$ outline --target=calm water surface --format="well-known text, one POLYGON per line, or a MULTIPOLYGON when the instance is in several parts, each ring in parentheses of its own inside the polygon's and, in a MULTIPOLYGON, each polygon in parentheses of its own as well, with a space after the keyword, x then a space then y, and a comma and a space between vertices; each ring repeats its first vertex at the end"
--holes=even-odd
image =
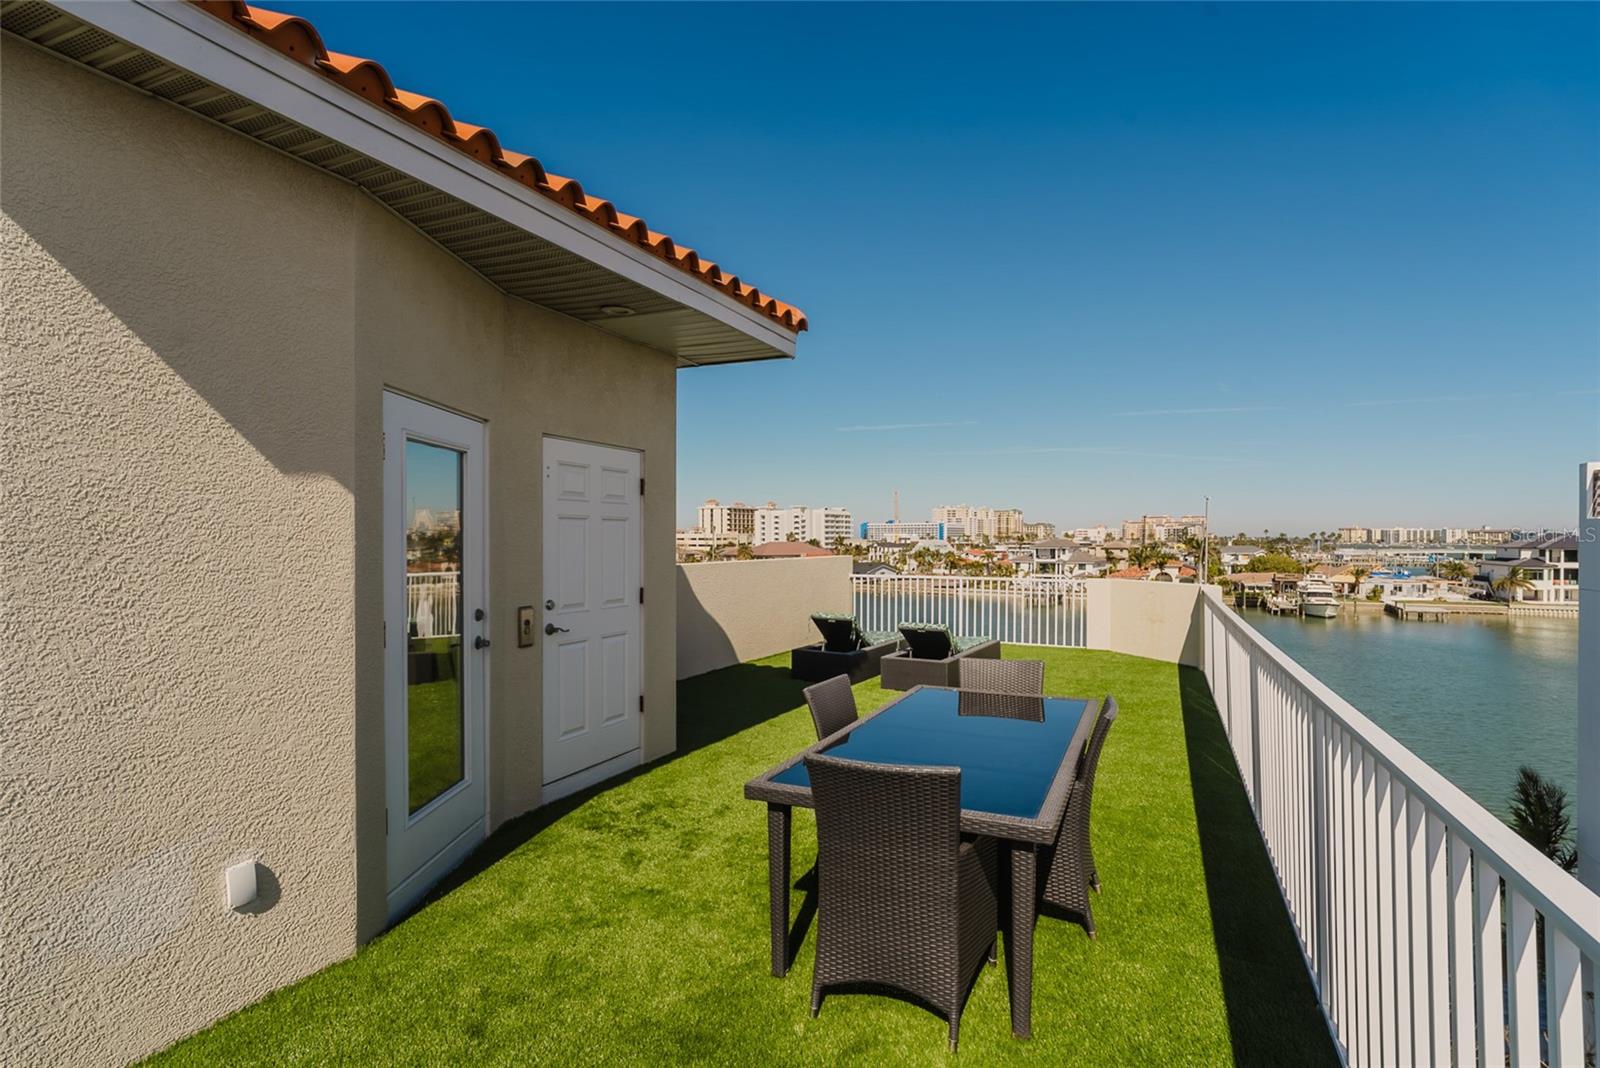
POLYGON ((1564 619, 1480 617, 1440 623, 1402 622, 1384 614, 1347 612, 1332 620, 1279 617, 1255 609, 1242 614, 1253 627, 1488 809, 1503 816, 1519 765, 1529 764, 1576 796, 1577 621, 1564 619))

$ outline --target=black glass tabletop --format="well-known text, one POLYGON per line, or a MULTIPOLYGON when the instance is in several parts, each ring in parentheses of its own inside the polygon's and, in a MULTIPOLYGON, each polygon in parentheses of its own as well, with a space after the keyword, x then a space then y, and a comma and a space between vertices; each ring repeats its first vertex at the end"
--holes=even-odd
MULTIPOLYGON (((922 687, 869 718, 824 751, 832 756, 878 763, 929 766, 956 766, 962 770, 961 801, 963 809, 1025 819, 1035 819, 1091 702, 1073 698, 1023 697, 922 687)), ((772 776, 771 782, 793 786, 810 787, 803 760, 772 776)))

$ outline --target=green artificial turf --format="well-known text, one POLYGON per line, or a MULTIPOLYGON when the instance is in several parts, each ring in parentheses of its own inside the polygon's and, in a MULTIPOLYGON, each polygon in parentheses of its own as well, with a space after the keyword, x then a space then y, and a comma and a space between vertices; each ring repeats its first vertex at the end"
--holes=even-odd
MULTIPOLYGON (((907 1001, 864 995, 833 995, 815 1020, 808 1013, 814 925, 808 925, 787 979, 768 975, 765 808, 742 798, 742 783, 813 741, 812 726, 784 655, 687 680, 679 685, 679 753, 611 786, 543 808, 502 828, 430 904, 348 960, 270 996, 156 1057, 162 1064, 486 1064, 942 1062, 948 1058, 943 1021, 907 1001)), ((1123 712, 1108 739, 1097 778, 1093 833, 1104 890, 1093 899, 1099 937, 1046 917, 1037 926, 1033 1039, 1011 1038, 1004 967, 984 970, 964 1011, 958 1059, 978 1063, 1006 1060, 1085 1064, 1241 1063, 1271 1065, 1336 1063, 1203 677, 1191 669, 1106 652, 1008 647, 1005 655, 1046 659, 1048 693, 1115 696, 1123 712)), ((795 810, 793 879, 800 881, 815 858, 814 822, 809 811, 795 810)), ((864 713, 891 698, 873 681, 855 687, 864 713)), ((804 894, 796 892, 791 909, 802 919, 804 894)))

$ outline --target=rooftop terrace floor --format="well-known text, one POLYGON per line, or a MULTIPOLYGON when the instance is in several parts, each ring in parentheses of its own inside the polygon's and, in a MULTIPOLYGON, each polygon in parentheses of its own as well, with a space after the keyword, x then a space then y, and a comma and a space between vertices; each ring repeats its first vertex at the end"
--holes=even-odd
MULTIPOLYGON (((933 1013, 898 999, 860 995, 831 995, 817 1020, 808 1015, 815 928, 803 893, 815 850, 814 819, 807 810, 795 810, 795 921, 805 932, 788 979, 768 975, 765 806, 742 799, 742 783, 815 740, 785 654, 686 680, 679 685, 679 753, 623 780, 543 808, 504 827, 417 913, 343 962, 276 993, 158 1056, 163 1064, 510 1063, 944 1061, 946 1027, 933 1013)), ((1047 916, 1038 925, 1032 1040, 1011 1038, 1004 967, 983 970, 964 1012, 958 1058, 975 1062, 1337 1064, 1203 675, 1189 668, 1105 652, 1007 646, 1005 656, 1045 659, 1049 693, 1115 696, 1123 712, 1106 744, 1096 784, 1093 835, 1105 890, 1093 899, 1099 938, 1047 916)), ((855 687, 863 713, 894 697, 873 680, 855 687)))

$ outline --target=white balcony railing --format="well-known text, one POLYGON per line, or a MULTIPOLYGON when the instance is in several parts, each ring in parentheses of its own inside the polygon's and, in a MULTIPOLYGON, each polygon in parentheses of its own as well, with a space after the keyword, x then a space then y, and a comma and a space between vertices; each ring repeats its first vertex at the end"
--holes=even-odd
POLYGON ((460 604, 460 571, 420 572, 406 574, 408 628, 415 637, 422 638, 454 636, 460 634, 459 608, 460 604))
POLYGON ((986 636, 1013 643, 1047 646, 1085 646, 1087 634, 1084 585, 1079 579, 1037 576, 1018 578, 923 575, 854 575, 852 581, 854 611, 860 626, 867 631, 892 631, 902 623, 938 623, 947 626, 956 636, 986 636))
POLYGON ((1582 1066, 1597 1029, 1595 1002, 1583 994, 1584 973, 1600 963, 1600 899, 1247 625, 1212 589, 1201 593, 1205 636, 1205 670, 1330 1029, 1350 1065, 1582 1066))

